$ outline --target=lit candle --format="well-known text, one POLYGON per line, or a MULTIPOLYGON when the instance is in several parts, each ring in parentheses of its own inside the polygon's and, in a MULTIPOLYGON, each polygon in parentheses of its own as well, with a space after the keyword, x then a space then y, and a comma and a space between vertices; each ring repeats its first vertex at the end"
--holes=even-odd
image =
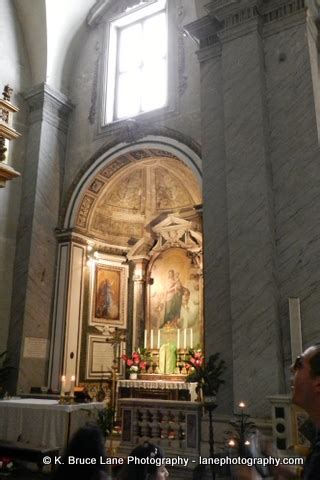
POLYGON ((180 349, 180 329, 177 329, 177 349, 180 349))
POLYGON ((151 329, 150 334, 150 348, 153 349, 153 329, 151 329))
POLYGON ((193 348, 193 328, 190 328, 190 348, 193 348))
POLYGON ((145 328, 144 333, 144 348, 147 348, 147 331, 145 328))
POLYGON ((246 406, 244 402, 242 401, 241 401, 238 406, 242 409, 244 409, 246 406))
POLYGON ((229 446, 231 447, 235 447, 236 444, 234 440, 232 439, 230 439, 228 443, 229 446))
POLYGON ((73 375, 71 376, 70 391, 70 396, 73 397, 74 395, 75 379, 75 375, 73 375))
POLYGON ((160 328, 158 331, 158 346, 157 344, 159 350, 160 348, 160 328))
POLYGON ((64 375, 62 375, 61 380, 61 385, 60 396, 64 396, 65 395, 66 381, 66 376, 64 375))
POLYGON ((184 349, 188 348, 187 347, 187 330, 185 327, 184 332, 184 343, 183 341, 184 349))

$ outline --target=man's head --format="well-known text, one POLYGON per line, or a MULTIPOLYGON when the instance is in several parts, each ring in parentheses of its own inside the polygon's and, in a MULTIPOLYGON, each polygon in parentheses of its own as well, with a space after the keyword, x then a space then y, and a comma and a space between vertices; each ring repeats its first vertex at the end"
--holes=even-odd
POLYGON ((300 356, 298 356, 294 364, 292 365, 291 370, 293 374, 293 402, 297 405, 305 409, 311 416, 318 411, 320 413, 320 345, 316 345, 311 347, 310 347, 300 356))

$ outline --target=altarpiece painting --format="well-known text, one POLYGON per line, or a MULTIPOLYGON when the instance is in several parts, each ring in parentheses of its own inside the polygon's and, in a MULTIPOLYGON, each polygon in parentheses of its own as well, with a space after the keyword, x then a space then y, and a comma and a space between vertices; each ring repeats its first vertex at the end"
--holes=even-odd
POLYGON ((149 346, 158 348, 165 343, 174 343, 178 348, 194 348, 202 345, 202 338, 201 279, 200 271, 197 265, 193 265, 192 259, 188 254, 186 249, 180 248, 170 248, 158 254, 150 269, 150 283, 148 295, 149 302, 149 325, 150 339, 149 346))

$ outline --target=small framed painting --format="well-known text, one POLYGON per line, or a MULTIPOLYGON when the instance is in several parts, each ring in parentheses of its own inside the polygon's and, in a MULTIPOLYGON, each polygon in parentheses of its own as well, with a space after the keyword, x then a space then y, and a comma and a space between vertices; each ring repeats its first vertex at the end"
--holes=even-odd
POLYGON ((94 264, 92 273, 91 298, 91 307, 90 324, 95 325, 99 324, 125 328, 127 321, 127 295, 128 273, 128 266, 105 262, 103 263, 99 261, 94 264))

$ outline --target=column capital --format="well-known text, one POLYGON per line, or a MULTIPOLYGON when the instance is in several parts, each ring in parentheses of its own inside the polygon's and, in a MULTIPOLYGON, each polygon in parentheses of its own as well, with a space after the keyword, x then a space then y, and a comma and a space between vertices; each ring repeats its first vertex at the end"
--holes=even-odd
POLYGON ((139 257, 134 257, 129 260, 134 264, 134 268, 133 279, 134 283, 145 283, 146 279, 146 270, 149 260, 149 258, 144 257, 146 256, 143 256, 139 257))
POLYGON ((29 107, 29 122, 34 123, 45 120, 52 125, 66 132, 68 127, 68 117, 74 106, 68 98, 68 97, 51 87, 46 83, 42 83, 24 92, 23 96, 29 107))

